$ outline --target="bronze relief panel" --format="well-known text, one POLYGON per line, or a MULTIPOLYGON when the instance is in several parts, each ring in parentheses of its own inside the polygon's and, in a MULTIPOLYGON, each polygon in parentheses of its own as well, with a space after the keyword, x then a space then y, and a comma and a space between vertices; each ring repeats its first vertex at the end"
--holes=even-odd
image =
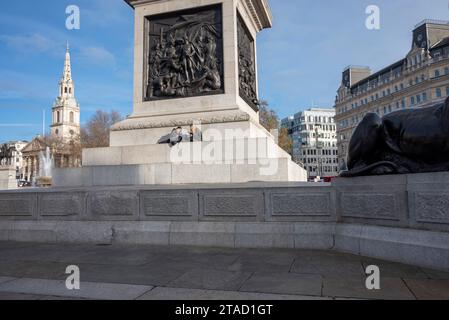
POLYGON ((198 96, 224 93, 223 37, 222 10, 221 5, 212 6, 147 17, 148 34, 147 71, 146 69, 147 80, 145 94, 145 101, 198 96))

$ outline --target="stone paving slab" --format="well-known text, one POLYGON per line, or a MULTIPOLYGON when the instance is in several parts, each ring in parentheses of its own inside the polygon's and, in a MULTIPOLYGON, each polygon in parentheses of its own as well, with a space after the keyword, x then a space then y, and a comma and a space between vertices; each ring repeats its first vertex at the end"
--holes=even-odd
POLYGON ((62 280, 67 278, 65 271, 66 267, 70 264, 66 263, 55 262, 41 261, 26 261, 4 260, 0 260, 0 276, 20 277, 35 278, 62 280))
POLYGON ((195 269, 186 273, 177 279, 169 283, 167 286, 171 287, 218 290, 231 290, 238 291, 243 284, 252 274, 248 272, 234 272, 210 269, 195 269))
POLYGON ((421 268, 413 266, 401 264, 400 263, 388 262, 376 259, 368 259, 362 262, 365 271, 368 266, 373 265, 378 266, 382 277, 417 278, 427 278, 429 277, 421 268))
POLYGON ((22 278, 4 283, 0 283, 0 292, 21 293, 27 294, 44 295, 79 298, 110 300, 123 300, 135 299, 144 294, 153 288, 149 286, 134 285, 116 284, 102 283, 82 282, 79 290, 68 290, 65 285, 65 281, 25 278, 22 278))
POLYGON ((82 273, 82 279, 85 281, 113 283, 119 283, 143 285, 156 286, 163 286, 185 274, 190 269, 186 269, 181 265, 167 265, 164 263, 159 264, 155 264, 140 266, 107 265, 91 264, 80 264, 78 265, 82 273))
POLYGON ((314 257, 306 258, 301 257, 297 258, 294 262, 290 271, 294 273, 303 274, 311 274, 334 275, 342 274, 346 275, 359 276, 364 275, 364 271, 361 259, 354 260, 345 256, 318 256, 314 257))
POLYGON ((380 285, 381 289, 379 290, 368 290, 365 285, 366 278, 358 277, 338 276, 323 278, 323 295, 342 298, 374 299, 389 300, 413 300, 416 298, 408 288, 402 279, 398 278, 391 278, 381 277, 380 285))
POLYGON ((283 272, 289 272, 293 263, 295 259, 295 255, 291 253, 272 253, 268 254, 266 253, 248 252, 243 255, 239 256, 232 264, 227 266, 227 271, 239 271, 254 272, 258 271, 283 272))
POLYGON ((230 291, 208 290, 195 289, 177 288, 157 287, 137 299, 139 300, 240 300, 244 301, 257 300, 329 300, 330 298, 317 297, 294 295, 285 295, 275 294, 257 293, 230 291))
POLYGON ((296 299, 313 299, 327 297, 336 299, 449 299, 449 272, 427 269, 331 251, 277 249, 238 249, 129 245, 115 245, 102 246, 87 244, 47 244, 0 242, 0 300, 16 299, 135 299, 139 297, 147 299, 204 299, 277 299, 282 297, 296 299), (365 286, 364 268, 371 264, 379 265, 381 273, 381 291, 368 291, 365 286), (70 264, 76 264, 81 270, 81 292, 69 291, 65 288, 65 269, 70 264))
POLYGON ((418 300, 449 300, 449 280, 419 279, 405 279, 407 286, 412 290, 418 300))
POLYGON ((14 280, 16 278, 12 277, 8 277, 0 276, 0 284, 3 283, 14 280))
POLYGON ((240 290, 246 292, 251 292, 285 294, 301 295, 320 296, 322 295, 322 279, 320 275, 303 274, 303 275, 288 273, 255 273, 251 278, 247 280, 240 290))
POLYGON ((438 279, 449 280, 449 272, 447 272, 436 270, 424 268, 422 268, 423 272, 427 275, 428 278, 433 279, 438 279))
POLYGON ((21 293, 9 292, 0 292, 0 301, 9 300, 40 300, 44 298, 46 296, 39 295, 25 294, 21 293))

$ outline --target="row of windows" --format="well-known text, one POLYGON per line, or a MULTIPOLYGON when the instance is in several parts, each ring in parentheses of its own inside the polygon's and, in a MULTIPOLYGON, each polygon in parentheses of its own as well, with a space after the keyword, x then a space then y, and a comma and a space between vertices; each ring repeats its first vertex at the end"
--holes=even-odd
MULTIPOLYGON (((302 139, 312 138, 316 138, 317 136, 316 132, 301 132, 301 133, 297 135, 302 139)), ((334 133, 320 133, 319 135, 318 133, 318 138, 325 139, 334 139, 336 138, 336 134, 334 133)), ((333 132, 335 132, 334 130, 333 132)))
MULTIPOLYGON (((442 75, 440 69, 435 69, 434 74, 435 78, 440 77, 442 75)), ((444 75, 449 75, 449 67, 445 67, 444 70, 444 75)))
MULTIPOLYGON (((420 104, 428 101, 428 96, 426 91, 422 93, 415 96, 411 96, 409 99, 409 106, 412 107, 416 106, 420 104)), ((364 114, 360 117, 357 115, 349 119, 342 120, 339 124, 340 128, 344 128, 356 124, 363 119, 364 114)), ((372 111, 380 115, 384 115, 393 112, 393 106, 390 105, 378 108, 372 111)), ((408 106, 405 98, 400 101, 398 101, 394 104, 395 110, 404 109, 408 106)), ((441 88, 435 88, 435 97, 439 98, 443 97, 441 88)), ((445 88, 446 96, 449 96, 449 86, 445 88)))
MULTIPOLYGON (((311 155, 317 155, 317 149, 307 149, 302 150, 302 156, 311 155)), ((337 150, 322 150, 322 155, 326 155, 331 156, 331 155, 336 156, 338 155, 337 150)))
MULTIPOLYGON (((405 88, 403 83, 400 84, 394 86, 394 88, 388 88, 378 93, 371 95, 370 100, 372 102, 389 95, 392 93, 392 89, 397 93, 405 88)), ((420 77, 416 76, 414 80, 412 79, 409 80, 409 86, 412 86, 426 80, 426 76, 422 73, 420 77)), ((434 78, 440 77, 444 71, 444 75, 449 75, 449 67, 445 67, 444 70, 436 69, 434 71, 434 78)), ((362 106, 369 103, 368 97, 357 102, 351 104, 351 109, 354 109, 360 106, 362 106)), ((348 111, 348 106, 345 106, 336 111, 339 114, 348 111)))
MULTIPOLYGON (((390 76, 393 75, 393 79, 396 79, 402 76, 402 71, 400 66, 398 68, 382 75, 377 79, 363 85, 361 87, 354 90, 353 95, 357 95, 365 93, 375 88, 378 84, 382 85, 390 82, 390 76)), ((421 55, 416 55, 413 59, 409 59, 409 65, 415 66, 421 64, 422 60, 421 55)), ((435 70, 435 77, 439 77, 441 75, 440 70, 435 70)), ((449 67, 444 68, 444 74, 447 75, 449 74, 449 67)), ((421 74, 421 81, 425 80, 425 76, 421 74)), ((419 77, 415 78, 415 83, 419 83, 419 77)), ((439 54, 435 54, 435 58, 439 56, 439 54)), ((404 84, 401 84, 402 89, 404 84)), ((395 91, 398 91, 397 87, 395 91)), ((413 83, 413 80, 410 81, 413 83)))
MULTIPOLYGON (((338 172, 338 167, 336 166, 324 166, 321 168, 322 172, 327 173, 334 173, 338 172)), ((314 172, 318 172, 318 168, 314 166, 307 166, 306 169, 309 173, 314 172)))
POLYGON ((326 124, 322 125, 314 125, 308 124, 310 125, 304 124, 297 127, 294 127, 293 130, 294 132, 299 131, 304 131, 308 130, 311 131, 315 131, 316 128, 319 128, 320 130, 327 131, 334 131, 336 130, 336 126, 334 125, 330 125, 326 124))
MULTIPOLYGON (((335 158, 323 159, 321 159, 322 163, 325 164, 337 164, 338 162, 338 160, 336 156, 335 158)), ((316 158, 302 158, 301 161, 306 164, 313 164, 318 162, 318 159, 316 158)))
POLYGON ((332 116, 303 116, 300 118, 295 118, 291 125, 293 127, 299 127, 305 123, 313 123, 318 124, 316 123, 325 124, 329 124, 334 123, 334 117, 332 116))
MULTIPOLYGON (((298 141, 304 147, 311 147, 316 145, 316 141, 314 138, 313 140, 301 139, 302 140, 298 141)), ((336 137, 333 142, 329 142, 325 141, 326 142, 319 141, 319 142, 321 145, 321 147, 331 148, 332 147, 336 147, 336 137)), ((294 145, 296 142, 297 141, 294 141, 294 145)))

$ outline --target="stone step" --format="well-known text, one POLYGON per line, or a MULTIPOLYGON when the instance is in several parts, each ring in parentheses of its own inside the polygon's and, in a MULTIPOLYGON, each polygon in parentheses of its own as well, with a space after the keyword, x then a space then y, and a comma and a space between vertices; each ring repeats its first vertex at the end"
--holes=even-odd
POLYGON ((187 164, 171 163, 162 163, 127 165, 106 165, 84 166, 80 168, 54 169, 53 180, 54 186, 59 187, 92 186, 157 185, 205 183, 241 183, 255 181, 274 181, 278 182, 299 181, 307 181, 307 175, 306 171, 287 158, 272 159, 263 158, 240 164, 234 163, 230 164, 220 163, 191 163, 187 164))
POLYGON ((208 141, 189 143, 181 143, 171 148, 168 144, 153 144, 134 146, 129 146, 87 149, 83 149, 83 166, 129 165, 142 164, 173 163, 206 163, 223 164, 244 163, 248 160, 267 159, 291 159, 290 155, 279 147, 271 138, 250 138, 246 139, 232 139, 216 141, 208 141))
MULTIPOLYGON (((143 145, 152 144, 157 144, 161 137, 165 136, 171 132, 176 122, 183 121, 179 118, 175 121, 169 116, 170 122, 174 122, 170 127, 163 127, 145 128, 145 122, 162 121, 155 119, 128 119, 117 125, 121 126, 129 124, 132 129, 124 130, 112 130, 110 133, 110 146, 114 147, 143 145), (142 120, 141 128, 134 123, 142 120)), ((203 135, 203 141, 223 140, 235 138, 273 138, 272 134, 259 124, 251 121, 240 121, 236 122, 229 122, 206 124, 199 125, 203 135)), ((193 123, 192 115, 188 115, 189 120, 185 123, 193 123)), ((183 125, 183 129, 189 129, 189 126, 183 125)))

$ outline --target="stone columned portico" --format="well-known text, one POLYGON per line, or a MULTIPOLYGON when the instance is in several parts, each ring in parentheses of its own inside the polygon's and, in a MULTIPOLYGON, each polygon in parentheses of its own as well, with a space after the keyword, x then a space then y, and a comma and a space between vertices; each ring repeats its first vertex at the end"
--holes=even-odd
POLYGON ((168 0, 162 1, 126 0, 135 12, 134 105, 132 114, 125 120, 111 127, 110 148, 83 150, 83 169, 55 170, 54 179, 56 186, 134 185, 201 183, 237 183, 253 181, 307 181, 306 171, 291 160, 291 156, 277 145, 275 134, 269 133, 259 124, 258 105, 256 39, 257 33, 272 26, 272 17, 267 0, 210 0, 194 1, 168 0), (192 126, 203 135, 191 143, 181 143, 173 147, 160 142, 178 126, 188 133, 192 126))

